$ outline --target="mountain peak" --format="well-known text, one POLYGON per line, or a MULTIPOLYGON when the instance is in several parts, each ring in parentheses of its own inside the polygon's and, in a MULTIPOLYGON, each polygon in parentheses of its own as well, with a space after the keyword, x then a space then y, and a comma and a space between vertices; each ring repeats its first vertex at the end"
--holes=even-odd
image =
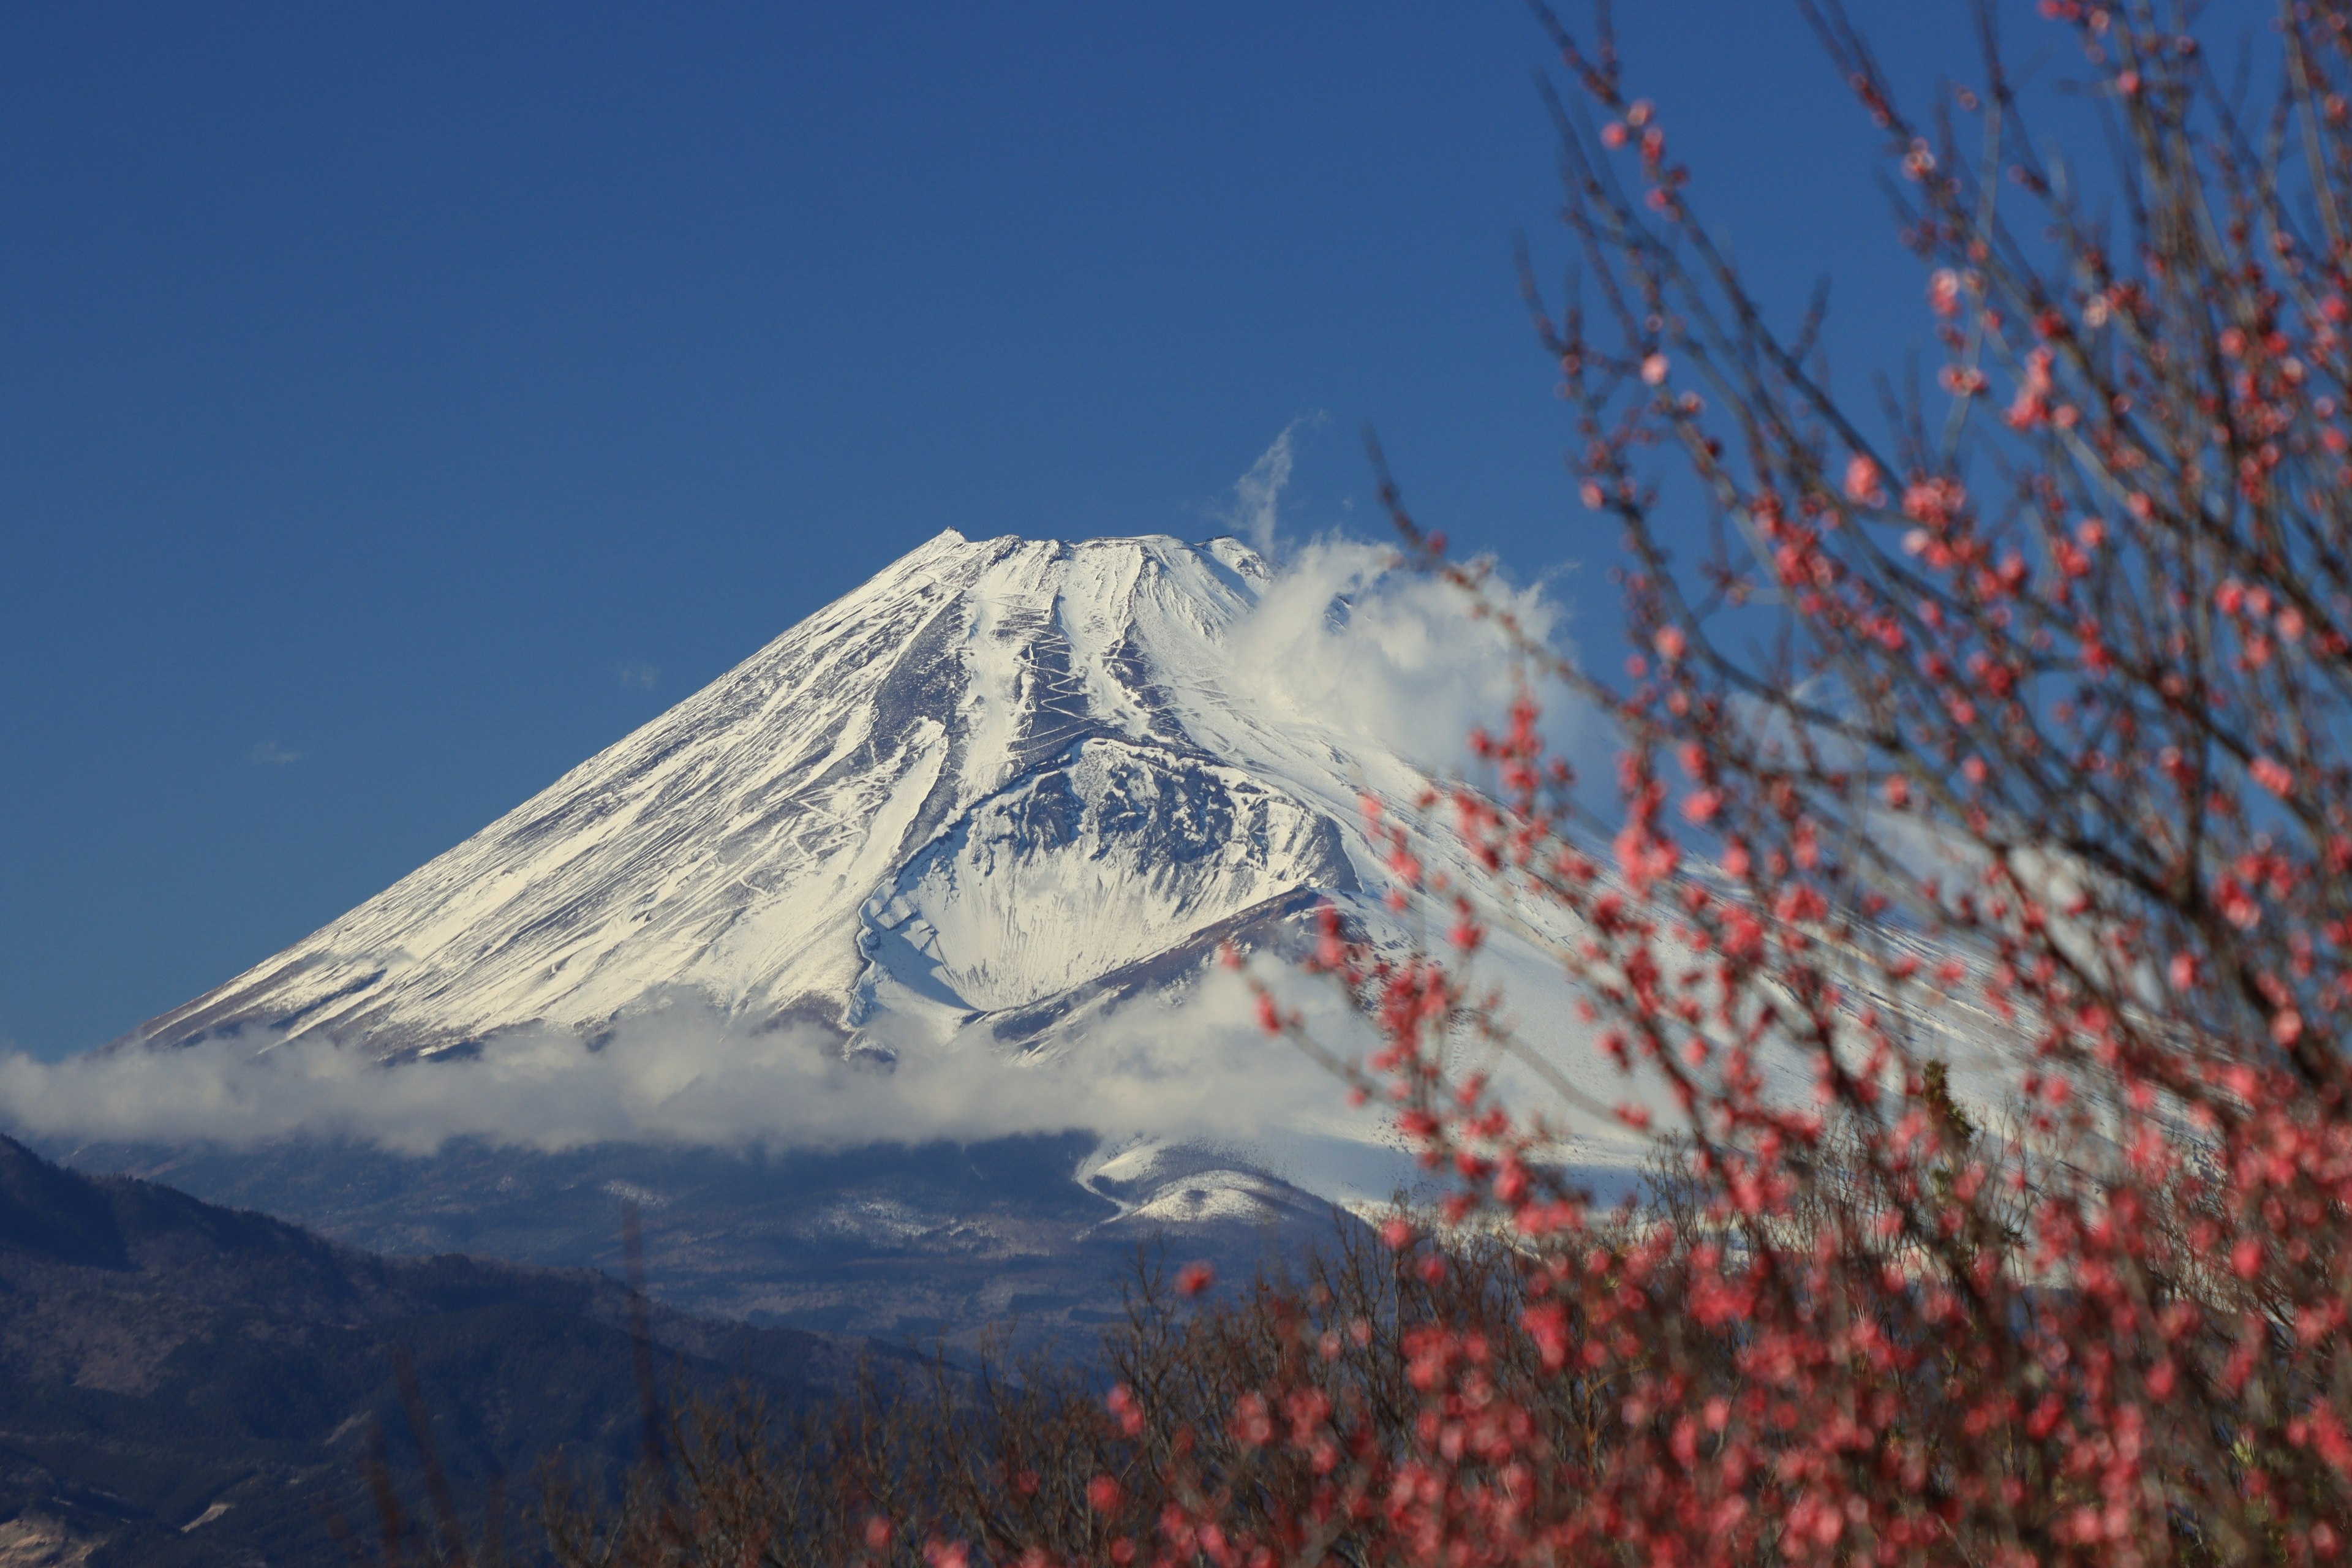
POLYGON ((433 1054, 527 1026, 595 1037, 623 1018, 690 995, 738 1027, 814 1022, 850 1037, 883 1026, 938 1036, 988 1018, 1006 1040, 1027 1040, 1087 995, 1161 980, 1203 956, 1202 942, 1293 914, 1317 893, 1349 893, 1371 860, 1354 826, 1354 802, 1367 782, 1402 783, 1404 766, 1386 754, 1342 755, 1280 731, 1236 693, 1234 639, 1272 578, 1265 560, 1234 538, 970 539, 950 528, 780 637, 739 666, 383 892, 277 956, 142 1027, 132 1038, 169 1046, 229 1034, 260 1047, 301 1036, 348 1043, 384 1058, 433 1054))

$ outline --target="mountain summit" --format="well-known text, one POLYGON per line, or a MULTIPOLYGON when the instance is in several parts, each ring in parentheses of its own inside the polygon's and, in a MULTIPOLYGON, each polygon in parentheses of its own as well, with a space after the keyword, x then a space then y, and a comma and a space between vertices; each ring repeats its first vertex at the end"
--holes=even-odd
POLYGON ((325 929, 135 1032, 131 1040, 168 1047, 230 1034, 257 1046, 307 1036, 394 1058, 443 1054, 526 1026, 571 1031, 589 1041, 636 1014, 691 997, 736 1028, 822 1025, 850 1047, 883 1049, 982 1024, 1008 1045, 1030 1045, 1091 1006, 1186 973, 1222 940, 1279 921, 1322 896, 1349 897, 1373 862, 1355 823, 1360 791, 1410 789, 1405 764, 1250 699, 1234 637, 1271 583, 1266 563, 1234 540, 969 541, 948 531, 803 622, 713 683, 325 929))

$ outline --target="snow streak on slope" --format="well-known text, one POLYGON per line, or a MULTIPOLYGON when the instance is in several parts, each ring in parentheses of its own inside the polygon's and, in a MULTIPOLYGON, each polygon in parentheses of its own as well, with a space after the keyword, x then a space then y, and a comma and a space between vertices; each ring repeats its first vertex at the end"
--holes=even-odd
POLYGON ((247 1044, 327 1037, 388 1058, 436 1054, 526 1025, 571 1030, 592 1040, 618 1022, 687 996, 740 1029, 812 1022, 853 1037, 888 1018, 934 1040, 991 1017, 1001 1039, 1031 1038, 1090 987, 1298 910, 1312 889, 1348 897, 1370 864, 1353 821, 1359 790, 1409 791, 1414 774, 1391 754, 1291 722, 1278 727, 1232 696, 1232 637, 1270 580, 1264 562, 1235 541, 966 542, 947 531, 449 852, 283 953, 145 1026, 135 1037, 171 1046, 234 1032, 247 1044))

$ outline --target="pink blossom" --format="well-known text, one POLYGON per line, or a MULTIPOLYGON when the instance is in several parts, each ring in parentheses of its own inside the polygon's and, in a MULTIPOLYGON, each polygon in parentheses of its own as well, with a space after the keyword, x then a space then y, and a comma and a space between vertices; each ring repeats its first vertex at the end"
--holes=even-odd
POLYGON ((1865 454, 1855 454, 1850 458, 1844 473, 1843 489, 1846 497, 1858 504, 1868 506, 1883 505, 1886 500, 1880 468, 1874 459, 1865 454))

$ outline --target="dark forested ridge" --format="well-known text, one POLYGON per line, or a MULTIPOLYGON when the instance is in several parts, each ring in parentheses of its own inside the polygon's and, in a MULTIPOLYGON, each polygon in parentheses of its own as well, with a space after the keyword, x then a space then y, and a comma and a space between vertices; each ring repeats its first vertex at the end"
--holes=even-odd
MULTIPOLYGON (((425 1500, 394 1367, 401 1351, 413 1360, 438 1447, 465 1511, 477 1514, 501 1474, 515 1514, 530 1507, 533 1466, 556 1449, 592 1473, 611 1474, 640 1441, 625 1288, 601 1273, 530 1268, 457 1256, 398 1260, 354 1250, 256 1213, 220 1207, 135 1178, 83 1176, 0 1137, 0 1564, 305 1564, 345 1562, 322 1519, 322 1504, 373 1533, 362 1474, 374 1433, 383 1432, 389 1463, 420 1513, 425 1500)), ((710 1388, 740 1375, 786 1403, 845 1381, 862 1351, 858 1342, 655 1311, 651 1329, 670 1378, 710 1388)))

